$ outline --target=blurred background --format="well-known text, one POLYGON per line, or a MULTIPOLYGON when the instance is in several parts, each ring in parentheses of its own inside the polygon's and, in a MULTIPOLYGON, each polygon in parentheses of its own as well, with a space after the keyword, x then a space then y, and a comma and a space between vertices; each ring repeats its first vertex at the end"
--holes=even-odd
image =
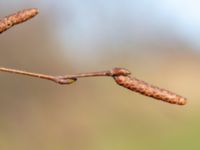
POLYGON ((0 1, 0 16, 3 17, 22 9, 35 7, 40 9, 40 14, 30 21, 14 27, 0 35, 0 65, 6 67, 54 75, 72 74, 81 72, 107 70, 116 67, 124 67, 129 69, 135 77, 176 92, 188 98, 188 104, 184 106, 175 106, 145 97, 116 85, 112 78, 99 78, 81 79, 74 84, 61 86, 48 81, 5 73, 0 73, 0 149, 5 150, 56 150, 130 150, 134 149, 143 150, 166 150, 179 149, 186 150, 190 149, 195 150, 200 149, 199 139, 200 135, 200 94, 198 89, 200 84, 200 9, 200 2, 193 0, 145 0, 141 1, 131 0, 70 0, 62 1, 44 0, 40 1, 28 0, 0 1))

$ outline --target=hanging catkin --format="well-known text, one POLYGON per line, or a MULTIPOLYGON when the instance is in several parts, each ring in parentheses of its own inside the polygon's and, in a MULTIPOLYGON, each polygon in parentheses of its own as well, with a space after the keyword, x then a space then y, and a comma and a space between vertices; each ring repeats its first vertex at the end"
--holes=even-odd
POLYGON ((159 100, 173 104, 184 105, 186 104, 186 98, 185 98, 174 93, 170 91, 154 86, 147 83, 141 80, 139 80, 133 77, 120 75, 118 76, 113 76, 113 77, 117 83, 118 84, 133 91, 137 92, 149 97, 152 97, 159 100))

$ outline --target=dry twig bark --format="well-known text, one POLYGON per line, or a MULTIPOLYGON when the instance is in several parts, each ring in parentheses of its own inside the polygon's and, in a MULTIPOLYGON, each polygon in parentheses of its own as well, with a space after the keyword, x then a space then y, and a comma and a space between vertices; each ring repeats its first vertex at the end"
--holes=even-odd
POLYGON ((91 77, 95 77, 104 76, 113 77, 117 84, 118 84, 126 88, 139 93, 143 95, 167 102, 172 104, 185 105, 187 100, 185 98, 165 89, 160 88, 149 84, 141 80, 131 77, 130 76, 131 73, 126 69, 122 68, 115 68, 108 71, 93 72, 83 73, 71 75, 57 76, 48 75, 35 73, 23 71, 13 69, 5 68, 0 68, 0 71, 24 75, 48 80, 61 84, 70 84, 75 82, 78 78, 91 77))
MULTIPOLYGON (((93 77, 104 76, 113 77, 117 84, 118 84, 126 88, 144 95, 150 97, 152 97, 159 100, 173 104, 184 105, 186 104, 186 98, 185 98, 167 90, 151 85, 141 80, 131 77, 130 76, 131 73, 126 69, 122 68, 115 68, 108 71, 93 72, 83 73, 71 75, 59 76, 55 76, 36 73, 24 71, 13 69, 8 68, 0 67, 0 72, 5 72, 23 75, 49 80, 60 84, 70 84, 75 82, 78 78, 89 77, 93 77)), ((8 29, 15 25, 26 21, 38 14, 38 9, 33 8, 31 9, 27 9, 14 14, 6 17, 0 20, 0 33, 2 33, 8 29)))

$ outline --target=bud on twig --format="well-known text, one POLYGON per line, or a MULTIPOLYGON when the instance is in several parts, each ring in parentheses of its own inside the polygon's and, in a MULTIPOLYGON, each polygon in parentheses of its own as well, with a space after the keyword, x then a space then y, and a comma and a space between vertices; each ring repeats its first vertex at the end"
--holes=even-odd
MULTIPOLYGON (((70 84, 75 82, 78 78, 89 77, 93 77, 106 76, 113 77, 117 84, 118 84, 133 91, 137 92, 149 97, 152 97, 159 100, 173 104, 183 105, 186 104, 186 98, 185 98, 167 90, 151 85, 141 80, 131 77, 130 76, 131 73, 126 69, 122 68, 115 68, 108 71, 93 72, 81 73, 72 75, 58 76, 47 75, 43 74, 30 72, 8 68, 0 67, 0 72, 5 72, 23 75, 31 77, 34 77, 49 80, 55 82, 59 84, 70 84)), ((16 13, 6 17, 0 20, 0 33, 2 33, 10 28, 15 25, 26 21, 30 19, 39 13, 38 9, 33 8, 31 9, 27 9, 16 13)))

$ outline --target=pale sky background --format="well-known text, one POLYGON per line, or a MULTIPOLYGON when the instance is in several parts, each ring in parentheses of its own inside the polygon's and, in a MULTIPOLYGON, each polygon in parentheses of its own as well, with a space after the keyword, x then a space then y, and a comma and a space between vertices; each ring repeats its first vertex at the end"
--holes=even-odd
MULTIPOLYGON (((139 38, 145 34, 147 34, 150 32, 159 32, 163 29, 169 28, 173 34, 187 43, 193 47, 199 49, 200 47, 200 1, 194 0, 145 0, 141 1, 127 0, 117 0, 119 1, 111 0, 88 0, 84 1, 78 0, 71 0, 59 2, 46 0, 49 2, 49 5, 53 5, 57 10, 57 14, 60 20, 63 34, 64 38, 68 34, 69 30, 65 28, 68 19, 67 15, 65 16, 61 15, 62 13, 65 14, 68 12, 74 13, 75 18, 72 18, 72 23, 70 27, 75 29, 70 32, 73 32, 72 39, 77 42, 78 41, 83 44, 89 42, 99 43, 105 35, 108 38, 112 41, 117 41, 118 37, 131 37, 139 38), (131 28, 137 27, 141 27, 139 31, 131 28), (105 29, 105 32, 99 31, 99 27, 105 29), (144 29, 140 26, 145 22, 144 29), (121 27, 124 30, 120 30, 121 27), (116 31, 120 31, 117 34, 116 31)), ((45 6, 45 3, 42 4, 45 6)))
POLYGON ((84 0, 86 1, 78 0, 68 0, 58 1, 50 0, 34 1, 17 0, 13 1, 5 1, 1 2, 3 9, 11 11, 19 6, 21 9, 22 6, 39 7, 40 9, 40 15, 51 13, 52 17, 48 20, 50 21, 49 28, 55 27, 51 32, 58 38, 61 43, 66 44, 67 47, 71 49, 71 54, 77 54, 94 56, 105 51, 108 49, 115 51, 121 47, 128 46, 135 51, 140 50, 143 45, 147 45, 149 48, 149 42, 155 42, 160 39, 168 39, 172 40, 175 39, 185 44, 193 50, 200 51, 200 1, 194 0, 144 0, 140 1, 132 0, 84 0))

